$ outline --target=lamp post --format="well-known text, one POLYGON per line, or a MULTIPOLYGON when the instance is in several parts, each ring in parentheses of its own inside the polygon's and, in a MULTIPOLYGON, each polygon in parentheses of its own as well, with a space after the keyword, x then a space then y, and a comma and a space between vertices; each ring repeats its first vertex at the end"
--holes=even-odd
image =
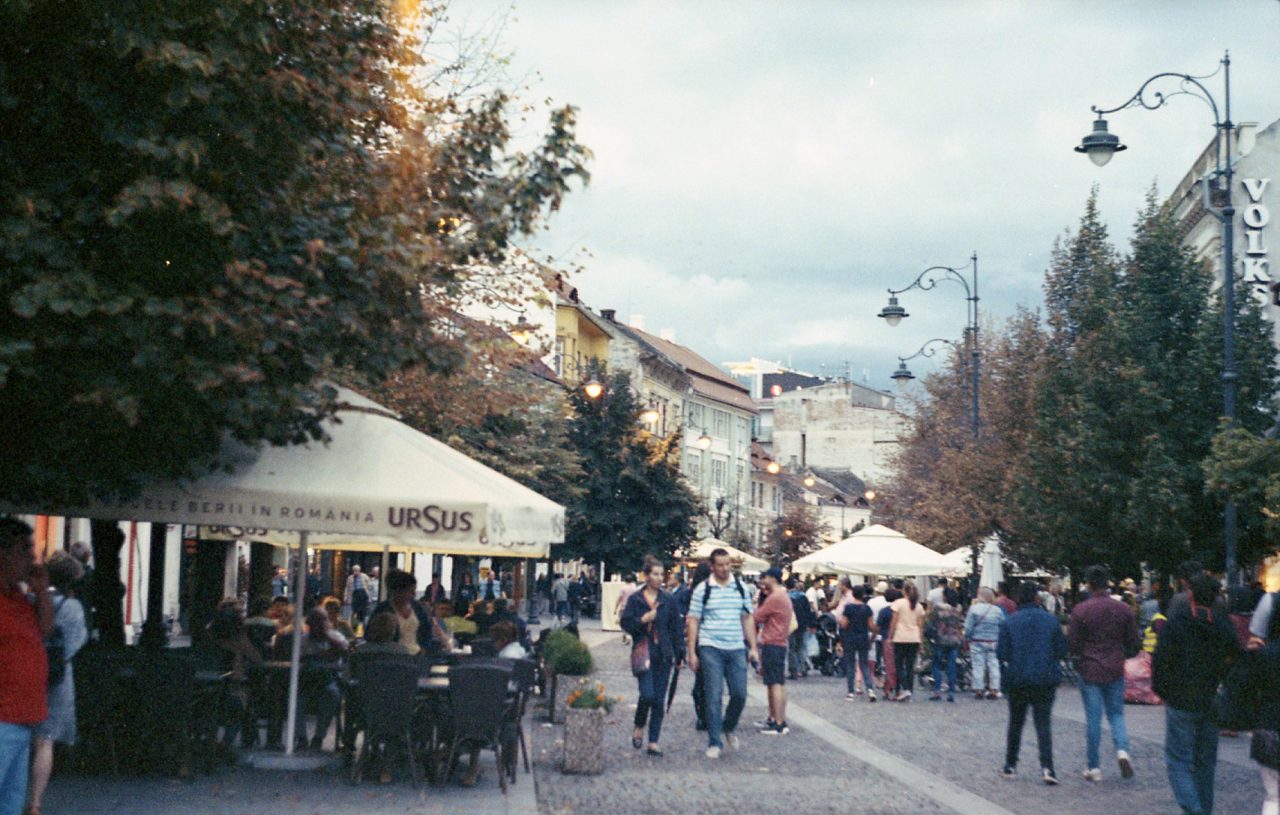
MULTIPOLYGON (((910 316, 898 301, 898 295, 914 289, 925 291, 931 290, 939 283, 946 280, 958 281, 964 288, 967 302, 965 331, 971 360, 972 394, 971 421, 974 439, 980 436, 979 394, 980 374, 980 351, 978 341, 978 306, 979 302, 978 279, 978 259, 975 251, 972 255, 969 263, 962 267, 932 266, 926 269, 909 285, 901 289, 889 289, 889 302, 878 314, 890 327, 894 327, 910 316), (971 271, 971 281, 963 274, 964 270, 971 271)), ((958 348, 956 344, 948 340, 933 339, 928 342, 915 354, 899 359, 900 365, 891 377, 901 385, 915 377, 906 367, 905 362, 917 356, 932 356, 934 352, 926 349, 935 342, 944 342, 958 348)))
MULTIPOLYGON (((1104 116, 1138 106, 1150 110, 1161 108, 1174 96, 1189 95, 1208 103, 1214 117, 1215 139, 1215 170, 1203 178, 1204 208, 1218 219, 1222 230, 1224 323, 1223 328, 1223 410, 1229 426, 1236 424, 1236 394, 1238 378, 1235 361, 1234 338, 1236 314, 1234 287, 1235 283, 1233 182, 1234 172, 1231 160, 1231 138, 1234 127, 1230 114, 1230 53, 1225 51, 1218 70, 1209 75, 1199 76, 1174 72, 1161 72, 1147 79, 1129 99, 1116 107, 1103 109, 1093 105, 1091 109, 1097 116, 1092 130, 1074 150, 1086 154, 1098 166, 1104 166, 1115 153, 1127 149, 1109 130, 1104 116), (1219 74, 1223 75, 1222 108, 1203 81, 1219 74), (1151 87, 1162 80, 1177 80, 1176 90, 1166 94, 1151 87), (1211 192, 1216 183, 1222 206, 1214 207, 1211 192)), ((1236 565, 1236 505, 1229 497, 1224 508, 1225 567, 1229 591, 1233 594, 1239 589, 1236 565)))

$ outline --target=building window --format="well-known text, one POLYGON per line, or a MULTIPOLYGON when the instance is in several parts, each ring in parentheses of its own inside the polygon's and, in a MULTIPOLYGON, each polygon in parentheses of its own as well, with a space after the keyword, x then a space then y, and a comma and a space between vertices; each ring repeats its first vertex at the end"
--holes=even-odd
POLYGON ((701 456, 699 452, 693 451, 686 451, 685 460, 685 473, 689 480, 696 486, 701 485, 701 456))
POLYGON ((714 458, 711 463, 712 486, 717 489, 724 489, 728 468, 726 460, 719 458, 714 458))
POLYGON ((557 376, 563 378, 565 374, 565 336, 557 336, 555 340, 555 351, 553 368, 557 376))
POLYGON ((704 415, 703 406, 698 404, 690 404, 688 408, 688 426, 697 433, 705 432, 704 415))
POLYGON ((728 439, 730 430, 730 417, 727 412, 719 410, 713 410, 713 435, 718 438, 728 439))

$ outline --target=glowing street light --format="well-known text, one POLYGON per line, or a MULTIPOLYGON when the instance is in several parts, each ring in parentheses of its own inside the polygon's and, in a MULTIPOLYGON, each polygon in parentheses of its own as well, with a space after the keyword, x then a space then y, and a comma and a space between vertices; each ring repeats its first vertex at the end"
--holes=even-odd
POLYGON ((604 390, 603 384, 593 377, 583 385, 583 389, 587 397, 593 400, 598 399, 602 394, 604 390))

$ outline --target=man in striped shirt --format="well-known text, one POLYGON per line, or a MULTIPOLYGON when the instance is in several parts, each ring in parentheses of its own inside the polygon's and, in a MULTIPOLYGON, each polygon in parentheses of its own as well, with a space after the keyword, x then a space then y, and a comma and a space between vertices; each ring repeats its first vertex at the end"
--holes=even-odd
POLYGON ((759 661, 750 593, 737 577, 730 572, 730 559, 726 550, 717 547, 711 554, 712 577, 693 588, 687 620, 688 642, 696 645, 689 655, 689 667, 696 673, 701 665, 704 684, 709 745, 706 751, 707 758, 718 759, 725 744, 734 749, 739 748, 739 739, 735 731, 744 708, 747 694, 747 652, 754 663, 759 661), (722 711, 722 692, 726 681, 729 689, 728 708, 722 711))

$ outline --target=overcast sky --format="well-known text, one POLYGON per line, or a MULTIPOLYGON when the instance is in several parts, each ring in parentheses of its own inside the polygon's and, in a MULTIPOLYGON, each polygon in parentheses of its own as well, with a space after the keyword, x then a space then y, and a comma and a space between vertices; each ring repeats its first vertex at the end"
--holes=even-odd
MULTIPOLYGON (((610 2, 606 0, 527 0, 516 5, 501 37, 515 77, 532 79, 531 97, 580 107, 580 138, 595 152, 592 185, 571 195, 538 246, 565 259, 586 248, 586 270, 574 279, 587 305, 645 316, 649 331, 673 328, 679 341, 717 363, 756 356, 828 373, 869 371, 871 385, 888 388, 897 355, 909 355, 930 336, 958 337, 965 306, 959 286, 902 295, 912 317, 892 332, 876 316, 890 286, 900 289, 928 265, 960 265, 978 251, 983 313, 1000 320, 1020 304, 1038 307, 1052 240, 1077 222, 1092 184, 1100 185, 1100 205, 1114 237, 1124 243, 1147 188, 1154 180, 1166 194, 1212 137, 1212 115, 1203 103, 1181 96, 1159 111, 1129 110, 1110 117, 1112 130, 1131 148, 1101 170, 1071 149, 1091 127, 1090 104, 1115 107, 1158 71, 1212 73, 1225 48, 1232 50, 1232 118, 1266 124, 1280 118, 1280 2, 1273 0, 1178 2, 973 2, 854 2, 610 2)), ((481 27, 511 7, 497 0, 457 1, 452 10, 455 25, 481 27)), ((1220 93, 1221 76, 1208 81, 1220 93)))

